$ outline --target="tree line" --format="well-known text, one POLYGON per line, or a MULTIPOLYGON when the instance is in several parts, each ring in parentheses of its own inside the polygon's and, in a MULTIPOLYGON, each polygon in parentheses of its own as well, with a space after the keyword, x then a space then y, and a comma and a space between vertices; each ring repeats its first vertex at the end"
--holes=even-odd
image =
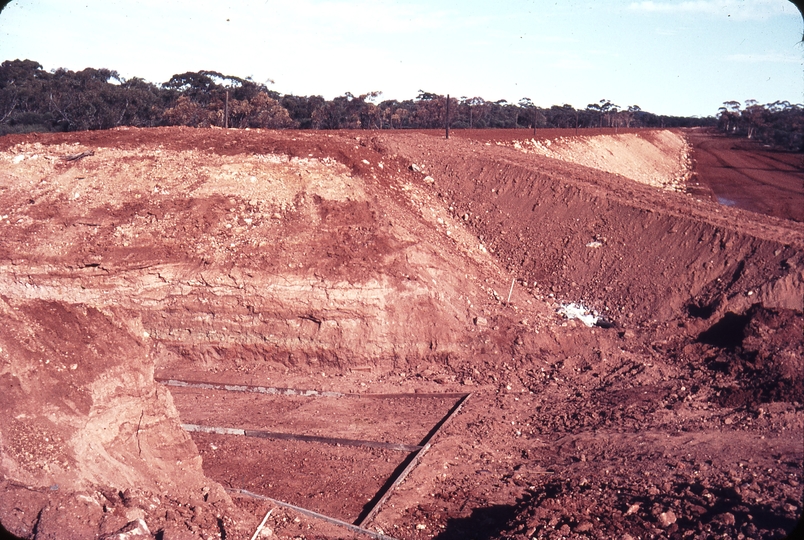
POLYGON ((727 101, 720 108, 717 115, 718 127, 727 135, 752 139, 779 148, 804 152, 804 104, 792 104, 787 101, 777 101, 763 105, 759 104, 755 99, 745 100, 745 108, 741 108, 741 104, 736 101, 727 101))
POLYGON ((136 77, 127 80, 114 70, 87 68, 78 72, 62 68, 46 72, 37 61, 13 60, 0 64, 0 134, 32 132, 94 130, 125 126, 146 127, 169 126, 256 128, 343 129, 419 129, 444 128, 448 98, 451 128, 574 128, 615 127, 677 127, 714 126, 719 119, 659 115, 644 111, 637 105, 621 107, 605 99, 579 110, 567 104, 545 108, 537 106, 527 97, 514 104, 504 100, 488 101, 480 97, 449 97, 421 90, 413 100, 382 100, 380 91, 357 95, 349 93, 327 100, 320 96, 298 96, 279 93, 258 82, 212 71, 189 72, 175 75, 168 81, 157 85, 136 77))

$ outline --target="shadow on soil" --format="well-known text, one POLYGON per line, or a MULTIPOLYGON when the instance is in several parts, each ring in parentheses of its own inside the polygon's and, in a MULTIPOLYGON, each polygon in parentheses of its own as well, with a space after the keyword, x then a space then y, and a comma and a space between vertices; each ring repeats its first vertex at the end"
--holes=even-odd
POLYGON ((495 505, 488 507, 474 509, 469 517, 463 518, 453 518, 448 520, 446 527, 441 533, 435 536, 435 540, 479 540, 498 537, 502 531, 506 529, 510 522, 516 515, 516 507, 512 505, 495 505))
POLYGON ((1 523, 0 525, 0 539, 5 540, 22 540, 21 537, 16 536, 11 534, 1 523))
POLYGON ((745 336, 745 330, 751 319, 751 314, 739 315, 728 311, 721 319, 707 330, 700 334, 698 340, 699 342, 727 349, 734 349, 741 344, 745 336))
MULTIPOLYGON (((673 508, 676 516, 664 531, 671 540, 686 538, 689 532, 716 538, 734 537, 735 529, 743 531, 740 535, 749 538, 797 539, 802 526, 800 516, 794 516, 775 505, 745 500, 741 494, 732 488, 705 487, 702 483, 680 482, 658 495, 648 495, 646 485, 621 486, 614 499, 603 499, 603 506, 610 508, 637 508, 634 513, 588 516, 600 533, 615 538, 623 537, 626 532, 636 538, 653 537, 660 512, 673 508)), ((577 508, 594 505, 593 501, 606 496, 604 490, 600 488, 601 497, 592 496, 595 485, 579 491, 566 481, 551 481, 536 491, 526 494, 507 517, 516 516, 516 521, 507 523, 508 530, 523 532, 530 529, 529 537, 540 538, 560 532, 565 525, 568 532, 579 526, 577 508)), ((460 533, 442 538, 461 538, 460 533)), ((480 532, 475 532, 475 538, 484 538, 480 532)), ((507 525, 500 522, 498 532, 507 525)))

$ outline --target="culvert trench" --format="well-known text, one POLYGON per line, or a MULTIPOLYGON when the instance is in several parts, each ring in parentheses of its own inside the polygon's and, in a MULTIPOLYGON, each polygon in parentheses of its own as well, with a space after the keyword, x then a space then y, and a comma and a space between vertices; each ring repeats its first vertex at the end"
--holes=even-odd
POLYGON ((430 448, 440 431, 459 412, 471 393, 413 393, 361 394, 249 385, 159 377, 156 381, 170 388, 184 428, 196 443, 203 460, 204 474, 220 483, 234 496, 259 499, 305 512, 308 516, 376 536, 363 528, 369 525, 399 484, 412 472, 430 448))

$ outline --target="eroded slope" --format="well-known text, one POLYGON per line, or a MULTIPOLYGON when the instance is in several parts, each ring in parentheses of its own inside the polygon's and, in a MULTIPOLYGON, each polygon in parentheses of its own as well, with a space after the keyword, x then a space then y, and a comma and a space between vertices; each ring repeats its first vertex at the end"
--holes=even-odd
MULTIPOLYGON (((229 131, 214 132, 207 148, 204 131, 180 130, 134 131, 83 135, 80 143, 30 140, 8 146, 2 154, 0 287, 8 321, 3 369, 9 415, 2 418, 3 475, 7 484, 46 491, 58 483, 60 493, 85 493, 91 508, 120 504, 112 495, 134 486, 163 498, 201 497, 201 488, 215 486, 201 475, 199 454, 179 426, 169 393, 153 383, 154 369, 176 376, 224 372, 254 376, 279 369, 341 371, 360 366, 406 369, 465 355, 464 349, 479 342, 474 326, 498 293, 484 283, 503 275, 483 247, 454 220, 417 177, 400 172, 403 165, 341 138, 334 147, 303 134, 238 134, 237 154, 227 155, 229 131), (372 170, 394 169, 398 179, 380 190, 372 170), (297 139, 305 138, 305 155, 296 157, 297 139), (244 135, 260 148, 240 149, 244 135), (65 399, 50 399, 57 386, 65 399), (11 345, 17 341, 30 344, 23 350, 11 345), (38 378, 40 368, 51 375, 38 378)), ((43 528, 30 508, 25 517, 4 517, 2 523, 25 536, 43 528)), ((102 513, 92 511, 87 533, 112 528, 102 513)), ((9 502, 19 490, 9 487, 5 496, 9 502)))
MULTIPOLYGON (((301 133, 170 128, 4 138, 0 147, 0 287, 5 313, 3 381, 9 387, 8 415, 1 418, 4 486, 3 524, 28 537, 59 529, 58 516, 74 516, 88 536, 111 532, 140 516, 163 537, 177 524, 198 535, 248 536, 258 514, 240 515, 219 487, 200 476, 197 451, 179 427, 169 392, 154 385, 153 374, 345 391, 475 391, 463 413, 377 517, 375 525, 401 538, 421 538, 439 530, 443 538, 583 534, 681 534, 703 523, 713 532, 771 537, 799 516, 801 441, 804 395, 794 375, 801 370, 802 251, 804 232, 798 224, 754 216, 599 170, 462 136, 448 141, 424 133, 301 133), (587 328, 554 314, 560 302, 581 301, 605 314, 613 328, 587 328), (51 432, 67 442, 65 458, 50 445, 51 432), (69 512, 38 512, 60 502, 72 500, 69 512), (117 494, 134 484, 146 487, 147 496, 117 494), (586 503, 588 486, 596 486, 598 507, 586 503)), ((278 514, 270 527, 298 535, 278 514)))

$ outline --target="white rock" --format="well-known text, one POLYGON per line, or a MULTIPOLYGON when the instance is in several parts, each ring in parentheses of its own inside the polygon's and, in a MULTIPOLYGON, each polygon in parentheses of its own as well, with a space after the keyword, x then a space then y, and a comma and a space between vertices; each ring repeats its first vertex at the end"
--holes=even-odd
POLYGON ((102 537, 105 540, 132 540, 140 538, 152 538, 151 533, 146 523, 141 517, 128 524, 117 532, 113 534, 102 537))
POLYGON ((659 515, 659 522, 664 528, 668 527, 676 522, 677 518, 672 510, 668 510, 667 512, 664 512, 659 515))

